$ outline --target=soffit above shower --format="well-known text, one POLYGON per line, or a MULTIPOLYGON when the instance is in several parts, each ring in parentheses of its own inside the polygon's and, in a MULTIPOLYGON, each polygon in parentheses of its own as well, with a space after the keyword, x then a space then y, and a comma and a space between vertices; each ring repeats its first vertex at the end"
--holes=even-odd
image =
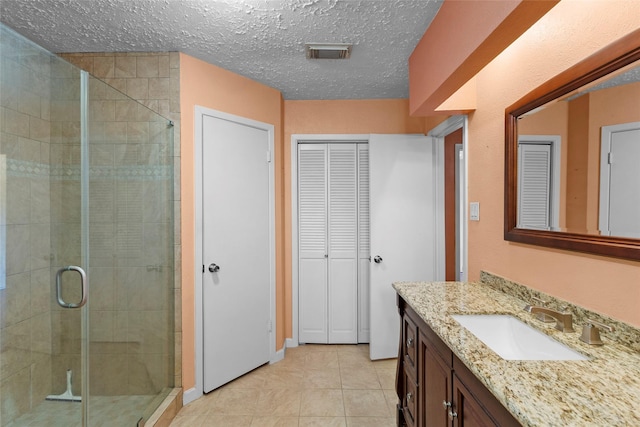
POLYGON ((408 97, 408 58, 436 14, 444 0, 137 0, 29 0, 1 0, 0 5, 0 20, 26 37, 54 52, 141 52, 180 51, 280 90, 285 99, 371 99, 408 97), (319 61, 306 58, 305 43, 312 42, 323 43, 353 43, 349 61, 331 59, 319 61))

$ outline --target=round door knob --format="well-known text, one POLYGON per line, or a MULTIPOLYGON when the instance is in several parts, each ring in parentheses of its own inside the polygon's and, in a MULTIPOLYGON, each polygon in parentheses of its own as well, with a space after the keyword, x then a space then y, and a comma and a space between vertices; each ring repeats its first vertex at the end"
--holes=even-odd
POLYGON ((382 257, 378 255, 374 257, 374 262, 379 264, 380 263, 383 261, 382 257))
POLYGON ((211 263, 208 268, 209 271, 213 273, 218 272, 220 270, 220 266, 214 263, 211 263))

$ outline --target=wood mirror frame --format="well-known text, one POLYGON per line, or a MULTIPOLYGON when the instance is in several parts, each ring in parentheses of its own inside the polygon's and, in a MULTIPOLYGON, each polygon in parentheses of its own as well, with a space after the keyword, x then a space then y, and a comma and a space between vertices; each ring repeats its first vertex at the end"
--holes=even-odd
POLYGON ((505 132, 505 196, 504 239, 509 241, 635 260, 640 260, 640 239, 540 230, 517 228, 517 160, 518 146, 517 123, 518 117, 634 62, 640 60, 640 28, 611 44, 546 82, 506 109, 505 132))

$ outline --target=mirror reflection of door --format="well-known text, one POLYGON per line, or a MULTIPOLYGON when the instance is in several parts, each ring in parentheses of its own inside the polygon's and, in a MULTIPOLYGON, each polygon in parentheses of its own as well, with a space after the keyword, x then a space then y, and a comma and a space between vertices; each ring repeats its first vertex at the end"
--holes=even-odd
POLYGON ((638 168, 638 159, 640 159, 640 121, 602 127, 601 136, 600 212, 599 217, 599 228, 602 235, 640 238, 640 174, 640 168, 638 168))
POLYGON ((518 213, 517 224, 518 228, 545 230, 559 230, 560 186, 560 177, 559 156, 561 140, 560 135, 520 135, 518 139, 518 213))

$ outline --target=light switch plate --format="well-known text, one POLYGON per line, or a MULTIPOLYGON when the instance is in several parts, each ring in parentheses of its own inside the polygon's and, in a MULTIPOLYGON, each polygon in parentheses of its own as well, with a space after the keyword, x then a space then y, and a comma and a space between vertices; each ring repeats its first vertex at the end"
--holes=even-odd
POLYGON ((479 202, 470 202, 470 220, 473 221, 479 221, 479 202))

